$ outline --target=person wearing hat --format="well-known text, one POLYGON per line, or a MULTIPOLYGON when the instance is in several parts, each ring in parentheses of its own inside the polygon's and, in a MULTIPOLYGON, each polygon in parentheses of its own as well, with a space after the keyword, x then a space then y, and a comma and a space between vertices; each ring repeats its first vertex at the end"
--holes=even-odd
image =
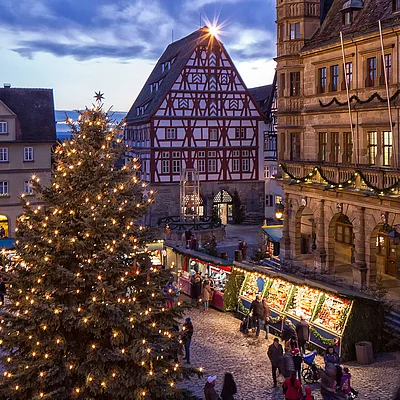
POLYGON ((185 350, 185 354, 184 361, 185 359, 189 365, 190 363, 190 348, 193 331, 194 330, 193 325, 191 321, 191 318, 187 317, 183 326, 182 331, 182 340, 184 344, 185 350))
POLYGON ((270 360, 272 369, 272 374, 274 385, 274 387, 277 387, 277 368, 281 374, 282 373, 283 355, 283 348, 281 344, 280 345, 279 340, 278 338, 274 338, 274 340, 272 344, 268 347, 267 355, 270 360))
POLYGON ((216 378, 218 377, 214 376, 208 376, 207 380, 205 384, 204 389, 205 400, 217 400, 220 398, 219 397, 215 389, 216 378))
POLYGON ((300 382, 301 384, 301 368, 303 359, 302 358, 299 348, 295 348, 293 352, 293 361, 295 370, 297 374, 298 379, 300 382))

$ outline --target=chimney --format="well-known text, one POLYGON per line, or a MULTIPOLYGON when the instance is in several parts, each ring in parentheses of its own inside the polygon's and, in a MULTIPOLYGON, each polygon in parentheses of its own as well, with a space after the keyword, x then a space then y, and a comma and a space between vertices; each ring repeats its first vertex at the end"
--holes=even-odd
POLYGON ((11 88, 11 84, 9 83, 4 83, 4 88, 11 88))

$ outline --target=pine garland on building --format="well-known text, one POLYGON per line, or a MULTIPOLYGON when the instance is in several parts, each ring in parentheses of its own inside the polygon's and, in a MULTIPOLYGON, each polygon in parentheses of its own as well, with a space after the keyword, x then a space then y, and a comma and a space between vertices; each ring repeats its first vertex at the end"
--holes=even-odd
POLYGON ((17 251, 24 261, 25 267, 18 267, 7 277, 9 285, 8 302, 3 310, 0 337, 1 350, 0 361, 5 370, 0 383, 1 394, 8 395, 14 400, 70 400, 185 399, 193 396, 175 387, 175 383, 200 371, 178 365, 177 359, 182 347, 177 330, 178 322, 183 315, 183 306, 166 309, 166 296, 163 289, 168 278, 168 271, 154 269, 145 253, 134 261, 134 269, 127 261, 127 255, 139 252, 149 238, 149 232, 138 223, 153 199, 153 194, 145 195, 144 184, 137 177, 138 162, 133 160, 120 168, 116 168, 126 152, 121 134, 121 125, 111 124, 109 112, 103 112, 101 104, 80 113, 77 123, 69 121, 73 138, 57 147, 54 154, 54 174, 50 187, 42 187, 37 177, 32 178, 33 188, 45 206, 35 207, 24 201, 24 215, 19 219, 16 237, 17 251))

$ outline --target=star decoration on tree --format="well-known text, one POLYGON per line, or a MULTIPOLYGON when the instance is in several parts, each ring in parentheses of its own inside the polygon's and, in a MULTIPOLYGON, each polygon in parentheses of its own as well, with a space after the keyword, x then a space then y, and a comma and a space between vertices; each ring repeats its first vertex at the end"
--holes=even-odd
POLYGON ((104 100, 104 93, 101 93, 100 89, 97 93, 96 91, 95 94, 94 98, 95 98, 97 102, 102 102, 100 101, 104 100))

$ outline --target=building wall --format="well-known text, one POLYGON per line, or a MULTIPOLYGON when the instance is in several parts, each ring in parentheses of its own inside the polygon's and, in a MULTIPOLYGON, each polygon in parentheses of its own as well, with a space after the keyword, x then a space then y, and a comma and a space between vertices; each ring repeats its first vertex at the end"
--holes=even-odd
MULTIPOLYGON (((301 43, 301 48, 316 30, 315 21, 308 21, 304 14, 295 16, 294 11, 281 5, 289 2, 285 0, 278 4, 278 23, 291 23, 297 19, 304 26, 302 38, 292 43, 287 37, 278 41, 277 73, 278 77, 278 111, 279 159, 286 169, 280 182, 284 190, 285 204, 284 230, 281 249, 281 255, 285 262, 298 263, 310 269, 301 253, 301 216, 305 208, 311 210, 316 224, 316 249, 312 251, 314 266, 321 272, 334 274, 343 262, 351 267, 354 285, 361 288, 375 287, 378 276, 384 273, 385 258, 377 254, 376 238, 385 227, 396 228, 400 223, 400 212, 399 187, 395 187, 389 193, 375 190, 365 182, 381 189, 390 188, 400 178, 399 159, 399 133, 400 111, 397 100, 391 102, 392 115, 394 126, 390 127, 387 102, 369 98, 375 93, 386 99, 386 89, 381 77, 383 73, 379 31, 355 37, 344 42, 345 62, 352 63, 353 78, 348 96, 357 95, 364 103, 354 101, 351 105, 352 114, 351 124, 347 105, 334 104, 323 108, 335 97, 340 102, 347 101, 341 46, 337 39, 303 51, 296 50, 295 43, 301 43), (338 218, 344 215, 349 218, 353 229, 353 245, 335 244, 335 228, 338 218), (393 131, 392 157, 384 157, 383 137, 385 131, 393 131), (367 61, 376 56, 377 77, 370 88, 367 83, 368 76, 367 61), (300 85, 298 93, 293 94, 288 84, 292 70, 300 73, 300 85), (371 162, 369 146, 371 139, 369 132, 377 132, 377 154, 371 162), (352 135, 353 143, 351 157, 346 159, 345 133, 352 135), (319 72, 320 68, 327 68, 326 90, 322 92, 319 72), (332 90, 333 65, 338 65, 338 90, 332 90), (296 145, 293 139, 298 134, 299 156, 294 158, 296 145), (339 137, 339 150, 335 156, 335 137, 339 137), (279 77, 285 75, 285 88, 279 77), (316 172, 316 166, 323 173, 316 172)), ((397 36, 400 31, 399 27, 392 27, 383 31, 384 53, 391 54, 391 70, 389 82, 389 97, 397 91, 399 82, 399 52, 397 36)), ((396 265, 398 278, 400 279, 400 245, 393 250, 397 253, 396 265)))

